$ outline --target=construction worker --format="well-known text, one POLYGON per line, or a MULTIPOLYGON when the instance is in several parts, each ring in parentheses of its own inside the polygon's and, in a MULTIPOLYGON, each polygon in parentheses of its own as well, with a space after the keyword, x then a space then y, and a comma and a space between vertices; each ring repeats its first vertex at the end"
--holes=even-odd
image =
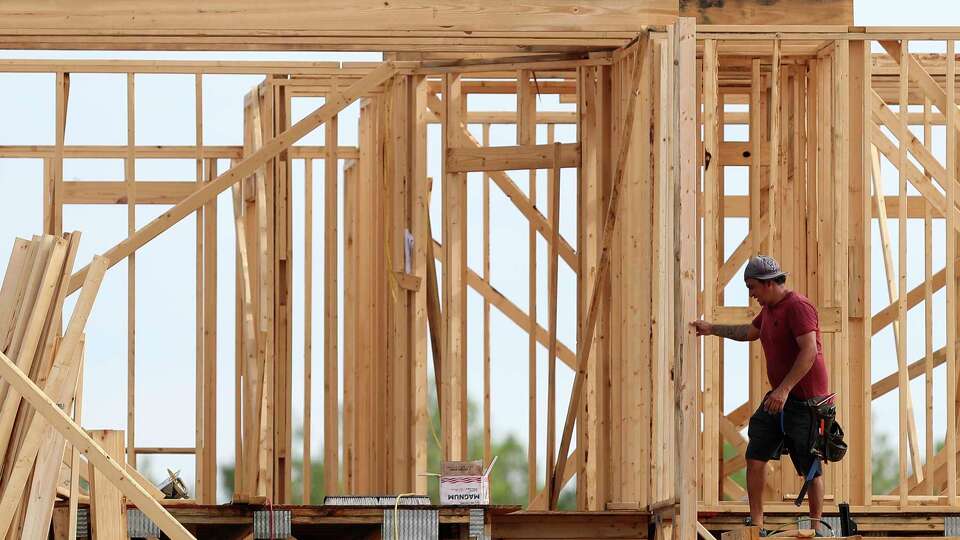
POLYGON ((761 528, 761 536, 765 535, 763 511, 763 493, 766 477, 766 462, 772 459, 779 460, 781 453, 788 452, 799 475, 806 477, 810 473, 809 504, 811 521, 820 536, 824 487, 819 465, 811 451, 812 441, 816 433, 816 416, 810 404, 828 395, 828 374, 823 357, 817 310, 808 299, 785 287, 787 274, 772 257, 762 255, 749 259, 744 272, 744 279, 750 295, 761 305, 761 311, 749 325, 720 325, 701 320, 691 322, 698 336, 713 335, 738 341, 752 341, 760 339, 766 360, 767 373, 771 389, 750 419, 748 431, 749 440, 746 452, 748 493, 751 524, 761 528))

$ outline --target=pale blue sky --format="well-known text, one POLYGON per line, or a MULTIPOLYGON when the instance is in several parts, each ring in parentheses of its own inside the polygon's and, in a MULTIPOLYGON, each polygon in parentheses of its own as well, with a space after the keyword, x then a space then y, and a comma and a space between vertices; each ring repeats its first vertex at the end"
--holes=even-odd
MULTIPOLYGON (((193 446, 194 408, 194 383, 194 219, 189 217, 137 253, 137 446, 193 446)), ((109 271, 88 326, 87 377, 85 383, 84 426, 90 428, 126 428, 126 262, 109 271)), ((188 75, 137 75, 137 144, 194 144, 193 77, 188 75)), ((513 433, 526 440, 527 337, 494 308, 491 312, 494 435, 513 433)), ((125 144, 125 75, 74 74, 72 78, 67 144, 125 144)), ((230 197, 221 195, 218 214, 219 262, 219 459, 225 463, 233 460, 233 241, 230 197)), ((0 119, 13 129, 0 130, 0 144, 53 144, 53 74, 0 75, 0 100, 7 104, 0 119)), ((527 222, 499 191, 491 188, 492 222, 491 282, 523 309, 527 307, 527 222)), ((0 189, 9 196, 0 220, 0 271, 15 236, 28 236, 40 231, 41 161, 0 159, 0 189)), ((242 140, 242 96, 263 78, 256 76, 213 75, 204 77, 204 140, 206 144, 240 144, 242 140)), ((905 11, 903 2, 891 0, 858 0, 855 5, 856 25, 960 25, 960 8, 947 1, 914 0, 905 11)), ((79 263, 115 244, 126 235, 126 206, 71 206, 64 210, 64 228, 83 230, 79 263)), ((254 53, 136 53, 0 51, 2 58, 152 58, 183 59, 378 60, 378 54, 254 53)), ((474 401, 482 398, 482 298, 471 292, 469 299, 469 393, 474 401)), ((481 272, 481 187, 479 175, 470 176, 468 264, 481 272)), ((137 176, 143 180, 193 180, 192 160, 137 160, 137 176)), ((303 194, 303 162, 294 162, 294 291, 302 287, 303 194)), ((66 179, 122 180, 121 160, 66 160, 66 179)), ((314 317, 314 450, 318 455, 322 447, 322 318, 314 317)), ((573 349, 575 303, 572 273, 562 264, 560 338, 573 349)), ((315 189, 315 243, 314 308, 318 314, 322 297, 323 214, 322 190, 315 189)), ((740 405, 747 390, 736 385, 743 366, 737 359, 744 347, 728 344, 726 409, 740 405)), ((874 380, 893 370, 892 341, 888 331, 874 339, 874 380)), ((540 348, 538 444, 542 468, 545 435, 546 351, 540 348)), ((294 292, 294 374, 302 373, 302 298, 294 292)), ((574 192, 565 188, 561 208, 563 235, 575 246, 574 192)), ((546 327, 546 243, 539 239, 539 321, 546 327)), ((910 360, 922 353, 922 311, 914 310, 908 325, 910 360)), ((181 469, 188 480, 193 478, 193 457, 152 457, 154 473, 167 466, 181 469)), ((562 425, 572 373, 561 366, 558 373, 558 430, 562 425)), ((356 144, 356 105, 341 115, 340 144, 356 144)), ((511 99, 476 95, 470 107, 509 110, 515 106, 511 99)), ((874 417, 895 418, 897 407, 895 392, 874 405, 874 417)), ((495 126, 491 131, 492 145, 515 144, 513 126, 495 126)), ((727 246, 735 246, 745 232, 745 223, 730 223, 727 228, 727 246)), ((875 274, 874 309, 881 308, 886 294, 881 274, 875 274)), ((302 386, 294 378, 294 423, 302 417, 302 386)), ((162 207, 138 207, 138 227, 163 211, 162 207)), ((736 280, 728 292, 728 303, 744 303, 745 293, 736 280)), ((547 95, 537 105, 542 109, 573 110, 547 95)), ((303 115, 318 103, 302 98, 294 103, 296 114, 303 115)), ((572 127, 557 127, 557 140, 572 141, 576 136, 572 127)), ((910 286, 922 280, 922 266, 908 266, 910 286)), ((540 207, 547 208, 545 175, 541 174, 538 191, 540 207)), ((896 190, 896 172, 886 165, 883 174, 891 190, 896 190)), ((439 161, 435 151, 430 154, 430 174, 439 178, 439 161)), ((878 424, 896 442, 895 421, 878 424)), ((914 399, 922 403, 923 382, 919 378, 914 385, 914 399)), ((309 144, 322 144, 322 131, 308 136, 309 144)), ((322 162, 316 161, 314 176, 319 183, 323 176, 322 162)), ((879 273, 883 263, 877 251, 871 264, 879 273)), ((911 223, 911 247, 922 233, 911 223)), ((527 189, 526 175, 514 175, 520 187, 527 189)), ((439 205, 434 205, 434 222, 439 236, 439 205)), ((942 249, 935 257, 935 269, 943 265, 942 249)), ((935 341, 941 345, 945 337, 940 326, 935 341)), ((936 427, 942 432, 943 414, 938 413, 936 427)), ((537 138, 545 143, 546 130, 542 126, 537 138)), ((943 246, 942 226, 934 239, 943 246)), ((730 190, 736 190, 737 179, 730 178, 730 190)), ((440 131, 433 126, 430 137, 435 139, 440 131)), ((942 131, 934 136, 942 147, 942 131)), ((943 311, 942 294, 936 309, 943 311)), ((571 171, 563 176, 568 186, 571 171)))

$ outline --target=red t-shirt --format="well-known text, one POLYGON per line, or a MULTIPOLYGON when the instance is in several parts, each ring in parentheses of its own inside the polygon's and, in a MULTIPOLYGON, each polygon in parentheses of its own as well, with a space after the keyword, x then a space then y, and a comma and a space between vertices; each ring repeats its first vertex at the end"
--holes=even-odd
POLYGON ((803 400, 828 394, 828 375, 822 352, 821 336, 816 309, 808 299, 801 295, 789 290, 787 295, 774 306, 764 306, 752 322, 753 326, 760 329, 760 340, 765 354, 768 378, 772 388, 777 388, 791 369, 800 351, 796 338, 812 331, 816 331, 817 354, 813 365, 810 369, 791 391, 792 396, 803 400))

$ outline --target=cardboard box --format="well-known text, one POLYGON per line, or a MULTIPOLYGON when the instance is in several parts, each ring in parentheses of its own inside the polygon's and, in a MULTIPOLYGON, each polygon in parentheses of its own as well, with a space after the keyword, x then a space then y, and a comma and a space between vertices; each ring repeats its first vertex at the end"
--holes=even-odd
POLYGON ((440 479, 440 505, 457 505, 480 506, 490 504, 489 481, 489 474, 496 460, 496 457, 484 472, 481 461, 469 461, 447 462, 442 463, 440 479))

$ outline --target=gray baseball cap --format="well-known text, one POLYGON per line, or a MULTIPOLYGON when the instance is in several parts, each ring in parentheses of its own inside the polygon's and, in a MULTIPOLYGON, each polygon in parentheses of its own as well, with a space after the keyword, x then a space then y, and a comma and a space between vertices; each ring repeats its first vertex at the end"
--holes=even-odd
POLYGON ((782 276, 786 276, 787 272, 782 271, 778 262, 770 256, 763 255, 759 255, 750 258, 746 266, 744 273, 744 280, 751 278, 759 280, 770 280, 782 276))

